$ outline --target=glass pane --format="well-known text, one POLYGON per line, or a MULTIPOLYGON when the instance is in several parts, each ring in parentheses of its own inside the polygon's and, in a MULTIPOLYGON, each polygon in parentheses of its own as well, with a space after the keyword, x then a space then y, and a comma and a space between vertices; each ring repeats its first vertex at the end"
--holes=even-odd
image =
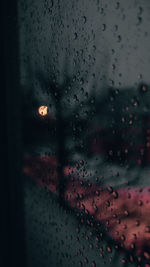
POLYGON ((149 214, 150 196, 149 192, 150 156, 150 123, 149 82, 150 53, 149 42, 149 17, 150 3, 146 1, 131 1, 85 0, 77 1, 29 0, 25 1, 21 0, 19 6, 20 81, 22 96, 24 159, 23 169, 25 178, 24 198, 25 218, 25 229, 27 253, 27 266, 94 266, 120 266, 124 265, 149 266, 150 256, 150 223, 149 214))

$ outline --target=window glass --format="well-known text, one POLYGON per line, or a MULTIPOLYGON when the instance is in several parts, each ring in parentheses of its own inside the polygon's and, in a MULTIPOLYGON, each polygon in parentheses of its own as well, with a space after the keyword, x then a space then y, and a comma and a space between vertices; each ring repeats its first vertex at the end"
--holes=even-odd
POLYGON ((18 6, 19 11, 20 77, 20 83, 22 95, 22 101, 24 156, 24 163, 23 170, 25 178, 24 198, 25 214, 25 228, 28 266, 94 266, 121 266, 126 265, 149 266, 150 262, 150 221, 149 217, 150 189, 149 185, 150 165, 150 106, 149 99, 150 95, 149 86, 150 49, 149 44, 149 21, 150 3, 145 0, 135 1, 83 0, 79 1, 57 0, 33 0, 21 1, 18 6))

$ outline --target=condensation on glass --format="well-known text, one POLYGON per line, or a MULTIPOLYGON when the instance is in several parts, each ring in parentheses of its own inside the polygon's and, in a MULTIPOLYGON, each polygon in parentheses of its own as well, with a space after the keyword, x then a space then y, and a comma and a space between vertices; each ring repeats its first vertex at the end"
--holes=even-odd
POLYGON ((94 266, 150 266, 150 221, 149 217, 150 201, 150 188, 149 184, 150 166, 150 86, 149 71, 150 67, 149 22, 150 3, 146 0, 136 1, 83 0, 79 1, 67 0, 35 0, 20 1, 19 5, 19 33, 21 77, 20 84, 22 92, 23 106, 24 165, 23 170, 25 177, 24 199, 25 213, 25 228, 28 266, 46 267, 51 266, 94 266))

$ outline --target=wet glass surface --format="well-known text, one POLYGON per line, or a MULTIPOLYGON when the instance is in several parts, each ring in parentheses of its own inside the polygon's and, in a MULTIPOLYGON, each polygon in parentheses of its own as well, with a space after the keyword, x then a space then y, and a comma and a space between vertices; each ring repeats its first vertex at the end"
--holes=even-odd
POLYGON ((50 266, 103 266, 150 266, 150 221, 149 217, 150 193, 149 179, 150 173, 150 83, 149 76, 150 58, 149 37, 149 19, 150 3, 146 1, 92 1, 88 0, 76 1, 39 1, 28 0, 19 2, 19 33, 21 77, 20 82, 22 93, 23 138, 24 146, 24 163, 23 170, 25 178, 24 197, 26 246, 27 250, 27 266, 45 267, 50 266))

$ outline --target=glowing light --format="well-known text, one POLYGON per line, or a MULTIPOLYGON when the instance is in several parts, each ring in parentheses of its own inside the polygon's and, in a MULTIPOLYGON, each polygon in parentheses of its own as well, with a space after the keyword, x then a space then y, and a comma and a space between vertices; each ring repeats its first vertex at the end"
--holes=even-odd
POLYGON ((38 109, 38 114, 42 116, 46 116, 48 113, 48 107, 46 106, 40 106, 38 109))

